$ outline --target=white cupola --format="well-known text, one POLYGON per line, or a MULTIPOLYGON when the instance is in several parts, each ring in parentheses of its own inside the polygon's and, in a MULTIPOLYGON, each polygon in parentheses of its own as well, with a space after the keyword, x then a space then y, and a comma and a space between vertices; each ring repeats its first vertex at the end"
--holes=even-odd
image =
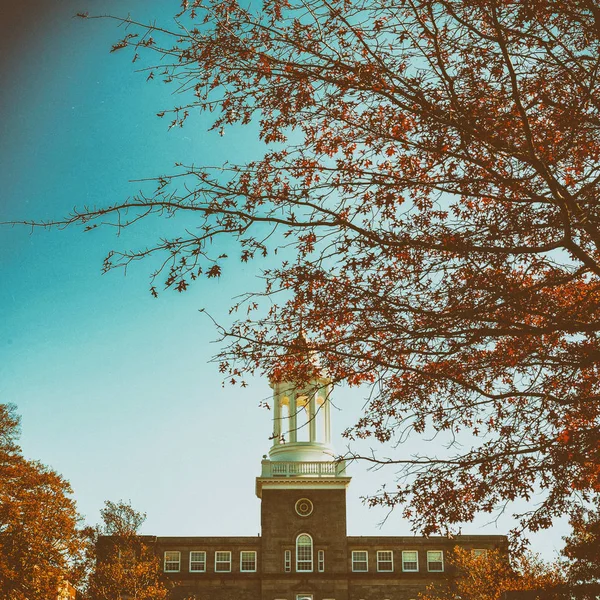
POLYGON ((334 456, 331 440, 330 399, 332 385, 329 379, 321 376, 314 379, 301 388, 290 382, 270 382, 273 389, 273 444, 269 452, 269 458, 273 461, 331 461, 334 456))
POLYGON ((264 489, 345 489, 351 480, 346 473, 346 462, 335 455, 331 442, 331 406, 332 380, 323 373, 316 356, 303 334, 300 334, 288 352, 271 374, 270 383, 273 390, 273 422, 272 445, 267 456, 263 458, 261 476, 256 478, 256 493, 260 499, 264 489), (293 378, 307 383, 298 384, 293 378))
POLYGON ((273 444, 269 452, 269 458, 273 461, 331 461, 334 455, 331 445, 331 429, 330 414, 332 384, 330 379, 323 374, 316 354, 311 351, 305 335, 301 332, 282 361, 302 370, 308 383, 300 385, 286 380, 287 370, 283 369, 280 374, 274 373, 271 378, 270 384, 273 390, 273 444))

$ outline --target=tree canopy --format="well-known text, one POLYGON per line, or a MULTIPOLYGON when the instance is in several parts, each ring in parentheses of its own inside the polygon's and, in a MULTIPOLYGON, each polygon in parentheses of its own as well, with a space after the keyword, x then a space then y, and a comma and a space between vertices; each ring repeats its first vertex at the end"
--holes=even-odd
POLYGON ((123 228, 151 215, 180 216, 181 232, 132 251, 110 253, 104 265, 107 270, 153 255, 159 260, 150 285, 154 295, 163 287, 183 292, 194 279, 220 277, 229 264, 218 241, 226 238, 229 258, 258 264, 264 283, 233 307, 240 319, 222 332, 226 343, 219 359, 222 372, 234 382, 253 372, 306 380, 315 366, 293 352, 298 331, 303 328, 324 369, 338 383, 370 386, 367 404, 346 436, 395 442, 434 431, 452 444, 447 452, 439 442, 424 456, 408 456, 401 446, 391 458, 367 457, 401 470, 397 485, 371 497, 374 504, 403 505, 416 530, 430 534, 516 499, 535 500, 521 517, 520 528, 535 531, 600 489, 598 345, 600 287, 599 130, 600 7, 595 0, 271 0, 246 8, 234 0, 185 1, 172 24, 149 25, 122 18, 128 33, 112 50, 130 49, 150 80, 162 79, 182 96, 180 104, 158 113, 177 128, 198 111, 213 114, 213 131, 228 135, 244 124, 253 127, 264 144, 252 161, 237 164, 234 147, 226 165, 183 164, 156 179, 156 187, 120 203, 76 211, 59 224, 83 223, 87 230, 109 222, 123 228))
POLYGON ((76 585, 85 572, 85 538, 78 528, 79 520, 69 483, 58 474, 44 465, 24 458, 16 442, 19 431, 19 419, 13 406, 0 403, 0 596, 8 600, 44 600, 57 597, 60 586, 67 580, 76 585))

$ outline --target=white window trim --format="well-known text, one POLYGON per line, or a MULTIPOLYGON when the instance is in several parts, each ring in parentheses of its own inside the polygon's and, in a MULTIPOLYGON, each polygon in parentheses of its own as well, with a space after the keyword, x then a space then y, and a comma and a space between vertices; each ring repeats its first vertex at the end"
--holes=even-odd
MULTIPOLYGON (((402 572, 419 572, 419 555, 418 551, 414 550, 405 550, 407 551, 402 551, 402 572), (416 553, 416 569, 405 569, 404 563, 405 563, 404 557, 405 553, 409 553, 407 552, 416 553)), ((410 561, 408 562, 412 562, 414 561, 410 561)))
POLYGON ((255 551, 243 550, 244 551, 240 551, 240 572, 248 573, 257 572, 257 552, 255 551), (242 556, 244 553, 253 554, 254 556, 254 569, 244 569, 243 567, 243 563, 242 556))
POLYGON ((207 555, 206 551, 195 550, 191 550, 189 556, 189 572, 191 573, 195 573, 206 572, 207 560, 207 555), (204 555, 204 559, 205 560, 201 561, 196 560, 192 561, 192 554, 194 553, 201 553, 204 555), (192 569, 192 562, 203 562, 204 564, 204 568, 202 569, 192 569))
POLYGON ((312 536, 307 533, 300 533, 296 539, 296 573, 308 573, 314 571, 314 542, 312 536), (301 536, 307 536, 310 540, 311 544, 310 545, 310 569, 306 569, 298 570, 299 562, 305 563, 309 562, 308 560, 299 561, 298 556, 298 549, 299 547, 298 542, 301 536))
POLYGON ((392 550, 378 550, 376 555, 377 559, 377 572, 387 572, 389 573, 394 572, 394 554, 392 550), (389 553, 391 557, 390 561, 384 560, 386 561, 380 561, 380 553, 385 553, 383 552, 389 553), (389 569, 380 569, 380 562, 391 562, 391 568, 389 569))
POLYGON ((318 572, 324 572, 325 570, 325 554, 324 550, 318 550, 318 572))
POLYGON ((284 553, 284 572, 291 572, 292 562, 291 554, 291 550, 285 550, 284 553))
POLYGON ((368 572, 369 556, 369 554, 367 550, 353 550, 352 553, 352 572, 368 572), (360 553, 358 552, 366 554, 365 555, 365 561, 361 560, 356 562, 366 562, 366 568, 364 569, 355 569, 355 561, 354 557, 355 553, 360 553))
POLYGON ((180 572, 181 568, 181 551, 176 551, 168 550, 164 552, 163 572, 168 573, 173 573, 180 572), (167 553, 177 554, 178 558, 177 561, 171 560, 167 561, 167 553), (173 563, 177 562, 177 569, 167 569, 167 562, 173 563))
POLYGON ((296 600, 313 600, 314 597, 313 594, 297 594, 296 596, 296 600))
POLYGON ((215 551, 214 558, 214 567, 215 573, 220 573, 231 572, 232 568, 232 555, 231 551, 215 551), (225 563, 228 561, 217 561, 217 555, 220 553, 227 553, 229 556, 229 569, 227 570, 217 570, 217 562, 221 563, 225 563))
MULTIPOLYGON (((444 572, 445 568, 444 561, 444 554, 443 550, 428 550, 427 553, 427 570, 428 572, 439 573, 444 572), (441 562, 442 567, 441 570, 436 570, 438 569, 433 570, 429 568, 430 562, 429 558, 429 554, 435 552, 439 552, 441 555, 441 562)), ((430 561, 433 562, 440 562, 440 561, 430 561)))

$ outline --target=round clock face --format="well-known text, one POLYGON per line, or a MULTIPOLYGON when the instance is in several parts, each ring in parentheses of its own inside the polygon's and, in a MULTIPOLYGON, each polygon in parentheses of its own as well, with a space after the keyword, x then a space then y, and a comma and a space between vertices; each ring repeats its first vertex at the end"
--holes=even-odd
POLYGON ((312 501, 306 498, 302 498, 297 501, 295 505, 295 509, 298 515, 305 517, 309 516, 313 511, 313 506, 312 501))

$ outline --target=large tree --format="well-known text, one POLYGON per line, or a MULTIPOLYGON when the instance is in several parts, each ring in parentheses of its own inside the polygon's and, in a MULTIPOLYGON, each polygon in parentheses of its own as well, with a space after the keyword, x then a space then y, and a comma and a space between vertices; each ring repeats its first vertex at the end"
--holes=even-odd
POLYGON ((236 165, 234 149, 227 165, 184 164, 126 202, 75 212, 61 223, 84 223, 87 229, 109 222, 123 228, 148 215, 180 216, 181 232, 131 252, 111 253, 104 264, 107 270, 150 255, 159 257, 150 290, 156 295, 162 286, 183 292, 194 278, 220 276, 227 264, 218 238, 227 238, 228 255, 237 241, 241 262, 259 261, 264 283, 237 305, 241 319, 222 333, 229 339, 221 356, 221 370, 234 381, 254 371, 306 380, 314 366, 296 340, 301 328, 334 382, 370 386, 366 407, 346 436, 391 441, 436 432, 451 444, 448 452, 440 442, 423 456, 410 456, 401 447, 392 458, 368 457, 402 470, 397 485, 372 498, 373 503, 403 504, 416 529, 429 534, 516 499, 538 499, 521 518, 521 528, 533 530, 549 526, 555 516, 569 510, 575 499, 600 488, 598 375, 600 272, 599 158, 600 154, 600 5, 594 0, 272 0, 247 8, 233 0, 184 1, 173 25, 145 25, 126 18, 127 34, 113 49, 129 48, 146 62, 148 79, 162 79, 181 94, 181 104, 158 114, 179 127, 198 110, 214 115, 213 130, 229 136, 238 126, 251 125, 262 142, 254 161, 236 165))
POLYGON ((19 431, 19 419, 13 406, 0 403, 0 597, 9 600, 46 600, 57 597, 59 589, 67 580, 76 585, 85 572, 85 536, 78 528, 79 520, 69 483, 57 473, 38 462, 26 460, 16 442, 19 431))

